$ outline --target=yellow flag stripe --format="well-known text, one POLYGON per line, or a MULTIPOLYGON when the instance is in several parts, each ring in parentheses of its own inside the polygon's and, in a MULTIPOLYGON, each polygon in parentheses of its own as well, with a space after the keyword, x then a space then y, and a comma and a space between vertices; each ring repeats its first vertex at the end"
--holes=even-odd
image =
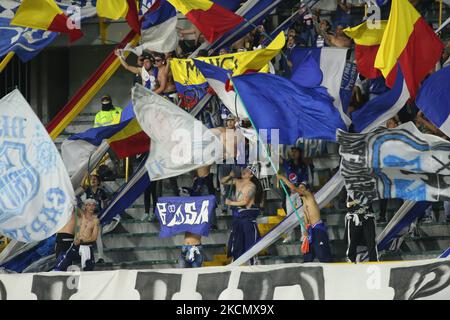
POLYGON ((385 78, 396 65, 398 59, 405 48, 414 29, 414 25, 421 16, 414 7, 410 4, 408 0, 392 0, 391 10, 386 28, 376 57, 374 66, 380 70, 385 78))
POLYGON ((99 17, 109 18, 110 19, 117 20, 125 17, 127 13, 128 9, 128 5, 126 0, 97 0, 96 10, 99 17))
POLYGON ((117 141, 126 139, 142 131, 142 130, 139 124, 136 119, 132 119, 128 125, 124 128, 111 137, 112 138, 107 139, 108 143, 111 143, 117 141))
POLYGON ((10 24, 13 25, 38 29, 47 30, 50 25, 57 14, 63 14, 63 12, 57 5, 53 0, 23 0, 10 24))
POLYGON ((170 3, 179 11, 184 15, 186 15, 189 11, 198 9, 201 10, 205 11, 211 8, 211 7, 214 3, 212 1, 206 0, 168 0, 169 4, 170 3))
MULTIPOLYGON (((272 42, 267 48, 218 56, 196 58, 202 61, 215 65, 228 70, 232 70, 234 75, 239 75, 248 70, 259 70, 266 66, 270 60, 274 58, 281 50, 285 44, 285 36, 282 31, 272 42)), ((205 83, 206 80, 198 69, 196 68, 192 59, 173 59, 170 64, 173 75, 175 81, 183 85, 199 85, 205 83)))
POLYGON ((380 45, 384 32, 386 28, 387 22, 386 20, 382 20, 372 24, 368 24, 368 22, 364 22, 357 26, 351 28, 347 28, 343 30, 346 35, 354 40, 357 45, 363 45, 367 46, 380 45))

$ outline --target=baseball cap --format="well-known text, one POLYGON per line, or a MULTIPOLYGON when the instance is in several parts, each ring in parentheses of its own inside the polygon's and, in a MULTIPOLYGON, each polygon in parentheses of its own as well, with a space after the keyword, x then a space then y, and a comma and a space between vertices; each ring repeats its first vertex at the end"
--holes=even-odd
POLYGON ((111 102, 112 100, 110 96, 111 95, 103 95, 101 98, 101 100, 102 104, 106 104, 111 102))
POLYGON ((97 201, 95 199, 91 198, 87 198, 82 202, 86 205, 89 204, 93 204, 98 205, 97 201))
POLYGON ((250 170, 255 177, 257 174, 257 166, 255 165, 250 165, 245 168, 249 170, 250 170))
POLYGON ((231 113, 227 115, 226 120, 234 120, 237 118, 231 113))
POLYGON ((144 53, 142 56, 142 60, 147 60, 145 59, 150 60, 154 59, 153 58, 152 55, 148 53, 144 53))

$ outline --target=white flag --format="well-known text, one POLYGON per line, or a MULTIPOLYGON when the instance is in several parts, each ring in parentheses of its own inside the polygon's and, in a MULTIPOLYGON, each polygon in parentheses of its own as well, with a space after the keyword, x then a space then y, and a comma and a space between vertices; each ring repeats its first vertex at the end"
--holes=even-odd
POLYGON ((211 164, 216 160, 221 160, 223 157, 223 147, 219 137, 204 126, 201 122, 185 111, 164 98, 137 84, 133 90, 132 96, 134 111, 137 119, 141 127, 151 139, 151 144, 149 156, 146 162, 148 173, 151 180, 158 180, 180 175, 203 166, 211 164))
POLYGON ((48 238, 64 226, 70 218, 73 209, 74 193, 70 179, 56 147, 44 127, 18 89, 9 94, 0 100, 0 107, 2 114, 0 121, 0 233, 10 238, 24 242, 39 241, 48 238))

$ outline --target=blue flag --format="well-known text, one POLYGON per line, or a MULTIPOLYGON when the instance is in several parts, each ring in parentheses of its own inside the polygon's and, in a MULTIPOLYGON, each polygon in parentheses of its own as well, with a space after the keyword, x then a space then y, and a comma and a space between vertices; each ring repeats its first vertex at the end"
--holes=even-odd
POLYGON ((339 48, 306 48, 303 47, 299 48, 294 48, 288 58, 292 63, 292 73, 291 80, 302 86, 312 88, 320 85, 326 88, 330 96, 334 99, 333 104, 339 111, 344 122, 349 126, 351 121, 346 114, 350 100, 351 94, 357 75, 356 66, 346 63, 347 49, 339 48))
POLYGON ((352 113, 352 120, 355 132, 363 132, 361 131, 377 127, 385 121, 395 116, 402 107, 403 107, 410 97, 403 75, 399 66, 398 70, 398 74, 394 85, 391 90, 388 91, 369 101, 360 108, 352 113))
POLYGON ((121 114, 121 118, 119 123, 113 125, 91 128, 83 132, 78 133, 73 135, 68 138, 68 140, 82 140, 90 143, 95 146, 99 146, 103 140, 109 138, 127 126, 135 117, 131 100, 128 105, 123 110, 121 114))
POLYGON ((20 58, 22 62, 26 62, 35 57, 38 53, 55 39, 58 33, 28 28, 14 26, 10 26, 11 19, 4 18, 0 18, 0 57, 1 57, 12 51, 20 58))
POLYGON ((158 199, 156 212, 161 228, 160 237, 170 237, 180 233, 187 232, 203 236, 208 236, 210 227, 210 225, 216 204, 214 195, 207 196, 187 197, 162 197, 158 199))
POLYGON ((449 89, 450 79, 450 66, 448 66, 431 75, 423 84, 416 99, 416 104, 426 117, 429 120, 437 127, 448 136, 450 136, 450 93, 449 89))
POLYGON ((303 87, 285 78, 275 75, 260 73, 253 73, 232 78, 233 83, 247 110, 257 130, 268 129, 270 138, 270 129, 279 129, 279 142, 283 144, 295 144, 299 137, 336 141, 336 128, 346 130, 346 126, 342 120, 339 111, 333 106, 333 100, 329 95, 324 87, 309 88, 303 87))

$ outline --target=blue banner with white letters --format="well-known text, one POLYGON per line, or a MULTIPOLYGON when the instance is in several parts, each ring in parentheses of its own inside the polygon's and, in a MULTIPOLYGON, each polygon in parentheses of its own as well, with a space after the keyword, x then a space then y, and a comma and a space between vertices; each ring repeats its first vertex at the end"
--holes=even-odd
POLYGON ((170 237, 180 233, 188 232, 202 236, 208 236, 211 222, 214 212, 216 204, 215 195, 207 195, 209 196, 185 197, 161 197, 158 199, 156 212, 161 228, 160 233, 160 237, 170 237))

